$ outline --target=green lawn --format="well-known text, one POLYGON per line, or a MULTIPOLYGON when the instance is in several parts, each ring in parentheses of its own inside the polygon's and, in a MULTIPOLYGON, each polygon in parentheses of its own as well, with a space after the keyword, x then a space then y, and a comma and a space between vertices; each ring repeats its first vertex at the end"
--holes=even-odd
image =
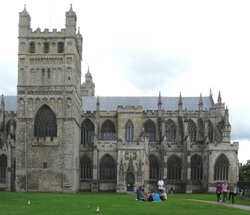
MULTIPOLYGON (((250 211, 246 211, 227 207, 219 204, 213 204, 190 201, 186 199, 197 199, 215 201, 216 196, 211 194, 176 194, 172 196, 169 196, 167 201, 157 203, 153 202, 137 202, 135 195, 131 194, 103 193, 82 193, 72 194, 50 193, 22 193, 0 192, 0 215, 16 214, 20 215, 23 214, 27 215, 31 214, 40 215, 69 215, 96 214, 96 209, 99 205, 100 210, 99 214, 108 215, 134 215, 151 214, 164 215, 168 214, 175 215, 183 214, 188 215, 188 214, 197 215, 220 215, 224 214, 229 215, 249 215, 250 211), (32 201, 30 205, 27 204, 29 200, 32 201)), ((241 200, 239 197, 236 197, 236 204, 242 204, 250 206, 250 202, 241 200)))

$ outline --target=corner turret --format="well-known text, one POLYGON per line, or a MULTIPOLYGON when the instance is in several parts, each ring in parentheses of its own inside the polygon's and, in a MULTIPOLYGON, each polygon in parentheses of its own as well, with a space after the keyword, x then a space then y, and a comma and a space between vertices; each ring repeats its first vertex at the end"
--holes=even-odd
POLYGON ((31 18, 29 14, 26 9, 26 5, 24 5, 24 7, 23 11, 19 13, 19 37, 26 37, 28 34, 28 32, 30 29, 31 18))
POLYGON ((66 24, 65 22, 66 28, 66 32, 68 36, 74 36, 76 31, 76 26, 77 18, 76 14, 73 10, 72 8, 72 4, 71 3, 69 11, 65 13, 66 19, 66 24))

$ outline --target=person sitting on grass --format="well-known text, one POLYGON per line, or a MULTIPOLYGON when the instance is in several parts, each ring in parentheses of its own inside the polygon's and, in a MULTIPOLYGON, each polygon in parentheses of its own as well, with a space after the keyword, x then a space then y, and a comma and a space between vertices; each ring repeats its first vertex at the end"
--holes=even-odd
POLYGON ((160 196, 160 195, 157 191, 155 192, 154 192, 153 196, 154 202, 160 202, 161 201, 160 196))

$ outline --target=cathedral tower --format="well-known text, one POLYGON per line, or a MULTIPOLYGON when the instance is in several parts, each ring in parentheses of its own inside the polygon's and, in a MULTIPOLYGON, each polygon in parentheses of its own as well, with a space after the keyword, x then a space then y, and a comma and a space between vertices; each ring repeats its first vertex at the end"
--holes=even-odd
POLYGON ((82 108, 82 104, 80 88, 81 84, 82 37, 80 32, 76 32, 76 25, 77 19, 76 14, 70 5, 69 11, 65 13, 66 19, 66 28, 59 31, 55 29, 51 32, 47 29, 41 32, 40 27, 33 31, 30 27, 31 18, 25 7, 19 15, 19 35, 18 68, 17 104, 16 159, 16 187, 17 191, 51 191, 74 192, 79 190, 79 164, 80 122, 82 108))

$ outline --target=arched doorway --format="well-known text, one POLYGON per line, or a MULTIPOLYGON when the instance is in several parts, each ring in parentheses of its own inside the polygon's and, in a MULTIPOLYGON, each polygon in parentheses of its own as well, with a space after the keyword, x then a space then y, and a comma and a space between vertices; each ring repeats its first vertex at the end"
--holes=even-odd
POLYGON ((133 191, 134 189, 135 176, 134 175, 132 172, 130 172, 127 174, 126 181, 127 187, 127 191, 133 191))

